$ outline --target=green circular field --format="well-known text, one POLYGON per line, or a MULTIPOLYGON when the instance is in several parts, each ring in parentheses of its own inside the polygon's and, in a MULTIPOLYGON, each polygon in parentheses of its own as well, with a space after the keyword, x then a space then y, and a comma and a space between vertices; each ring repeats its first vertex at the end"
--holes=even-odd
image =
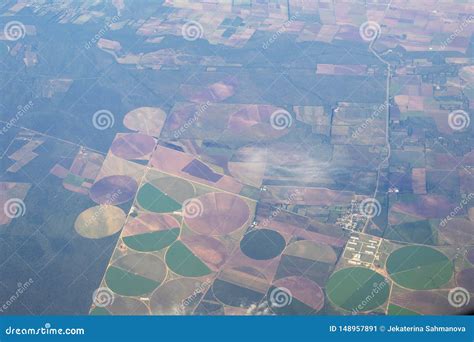
POLYGON ((180 223, 172 215, 164 214, 144 213, 128 221, 127 224, 122 233, 122 238, 124 243, 133 250, 143 252, 151 252, 160 250, 167 247, 177 240, 177 239, 180 234, 180 223))
POLYGON ((386 264, 386 269, 393 281, 403 287, 416 290, 424 290, 437 289, 448 283, 453 274, 453 264, 446 255, 433 248, 422 246, 407 246, 394 251, 388 258, 386 264))
POLYGON ((169 177, 163 177, 151 181, 143 185, 139 190, 137 196, 137 201, 142 208, 149 211, 157 213, 167 213, 177 211, 181 209, 183 200, 194 196, 194 188, 191 183, 177 178, 169 177))
POLYGON ((331 302, 337 306, 346 310, 351 311, 363 312, 372 310, 385 303, 389 296, 390 286, 382 275, 367 268, 359 267, 350 267, 338 271, 332 275, 327 284, 326 289, 327 295, 331 302))
POLYGON ((166 262, 169 268, 174 272, 179 275, 187 277, 199 277, 207 275, 212 272, 210 268, 197 256, 193 252, 193 251, 180 241, 177 241, 171 245, 167 251, 166 256, 166 262))
POLYGON ((128 254, 118 259, 111 265, 108 268, 105 275, 105 280, 109 288, 114 292, 120 295, 127 296, 140 296, 151 292, 159 286, 167 276, 167 269, 165 263, 159 258, 151 254, 143 253, 134 253, 128 254))

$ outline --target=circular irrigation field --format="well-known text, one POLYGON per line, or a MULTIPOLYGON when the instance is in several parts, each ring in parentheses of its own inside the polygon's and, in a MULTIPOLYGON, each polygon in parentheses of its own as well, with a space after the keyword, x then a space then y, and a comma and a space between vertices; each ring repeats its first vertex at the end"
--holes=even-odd
POLYGON ((326 287, 327 295, 331 302, 341 308, 350 311, 362 311, 360 312, 370 311, 380 306, 385 303, 389 295, 390 287, 385 278, 380 274, 367 268, 361 267, 350 267, 339 270, 330 277, 326 287))
POLYGON ((244 200, 238 196, 232 194, 215 192, 202 195, 196 198, 195 202, 200 204, 201 209, 198 215, 185 216, 185 221, 188 227, 199 234, 210 235, 224 235, 229 234, 241 228, 249 220, 250 214, 250 208, 244 200))
POLYGON ((268 304, 274 313, 285 315, 306 315, 315 314, 323 308, 324 304, 324 293, 319 285, 307 278, 299 276, 289 276, 291 277, 282 278, 274 282, 267 293, 267 298, 268 304))
POLYGON ((240 248, 245 255, 256 260, 266 260, 274 258, 280 255, 286 246, 285 240, 282 235, 275 231, 267 229, 258 229, 245 234, 240 243, 240 248))
POLYGON ((155 107, 141 107, 133 110, 126 114, 123 121, 124 126, 133 131, 141 132, 147 135, 159 137, 160 136, 161 130, 166 119, 166 113, 162 109, 155 107))
POLYGON ((446 255, 433 248, 424 246, 408 246, 395 250, 388 258, 386 264, 387 271, 394 282, 403 287, 416 290, 424 290, 437 289, 449 282, 453 274, 453 264, 446 255))
POLYGON ((144 157, 150 154, 153 150, 155 146, 155 140, 153 137, 146 135, 137 133, 133 133, 120 136, 114 140, 110 148, 113 154, 121 158, 130 160, 137 159, 144 157))
POLYGON ((151 310, 154 315, 178 315, 191 314, 207 291, 210 285, 208 282, 203 282, 199 280, 191 278, 179 278, 168 281, 154 291, 150 298, 150 304, 151 310))
POLYGON ((160 285, 166 277, 167 273, 167 269, 165 263, 159 258, 151 254, 143 253, 136 253, 126 255, 116 260, 106 271, 105 278, 107 285, 111 290, 120 295, 127 296, 138 296, 150 293, 160 285))
POLYGON ((112 176, 108 176, 101 179, 94 183, 90 190, 90 198, 98 204, 116 205, 125 203, 131 200, 134 196, 137 190, 138 185, 135 179, 124 175, 114 175, 112 176))
POLYGON ((199 235, 183 237, 179 240, 173 243, 167 250, 165 259, 168 266, 173 272, 179 275, 187 277, 199 277, 207 275, 213 272, 218 271, 225 262, 227 255, 224 245, 219 241, 211 237, 199 235))
POLYGON ((104 307, 95 306, 90 313, 92 315, 131 315, 129 314, 138 315, 149 315, 150 311, 145 303, 139 300, 131 297, 124 297, 117 295, 115 295, 111 304, 104 307))
POLYGON ((122 236, 124 243, 129 247, 137 251, 144 252, 148 252, 157 251, 169 246, 177 239, 180 233, 180 223, 173 216, 166 214, 143 213, 129 221, 124 229, 122 236))
POLYGON ((83 211, 76 219, 74 226, 75 229, 78 234, 86 238, 93 239, 97 239, 113 235, 121 229, 126 219, 126 215, 123 210, 118 207, 112 206, 94 206, 83 211))
POLYGON ((194 196, 195 191, 192 184, 182 179, 171 177, 163 177, 150 181, 142 186, 139 190, 137 196, 137 201, 142 208, 149 211, 157 213, 166 213, 181 210, 182 204, 183 201, 194 196))

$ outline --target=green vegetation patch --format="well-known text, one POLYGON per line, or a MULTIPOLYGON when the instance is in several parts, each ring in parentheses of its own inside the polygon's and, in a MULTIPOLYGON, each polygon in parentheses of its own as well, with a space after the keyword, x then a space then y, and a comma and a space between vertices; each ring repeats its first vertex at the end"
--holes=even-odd
POLYGON ((123 240, 126 245, 131 248, 137 251, 147 252, 156 251, 160 250, 172 244, 178 237, 180 232, 180 228, 173 228, 169 230, 152 232, 130 236, 124 237, 123 240))
POLYGON ((72 186, 80 187, 84 181, 84 178, 70 173, 64 178, 64 183, 74 185, 72 186))
POLYGON ((256 260, 266 260, 274 258, 282 253, 286 244, 285 239, 278 232, 267 229, 258 229, 245 234, 241 241, 240 246, 243 253, 249 257, 256 260))
POLYGON ((390 287, 383 276, 378 273, 367 268, 359 267, 350 267, 338 271, 331 276, 326 287, 328 297, 332 303, 339 307, 349 311, 361 312, 370 311, 380 306, 385 303, 389 295, 390 287))
POLYGON ((212 291, 216 298, 223 303, 235 307, 247 307, 252 304, 259 303, 264 296, 264 294, 254 290, 235 284, 220 279, 216 279, 212 287, 212 291))
POLYGON ((165 213, 177 211, 181 209, 181 204, 176 201, 167 195, 151 184, 147 183, 142 186, 139 191, 137 196, 137 200, 139 204, 143 209, 154 212, 159 213, 165 213))
POLYGON ((169 268, 174 272, 180 275, 190 277, 198 277, 210 274, 211 272, 210 268, 204 263, 189 249, 180 241, 176 241, 168 250, 166 254, 166 262, 169 268))
POLYGON ((399 225, 390 226, 386 231, 384 238, 392 240, 406 242, 423 244, 436 245, 437 241, 437 234, 433 230, 429 221, 427 220, 423 220, 421 221, 404 223, 399 225))
POLYGON ((399 306, 394 304, 390 304, 388 308, 388 315, 392 315, 407 316, 419 315, 419 314, 413 311, 399 306))
POLYGON ((388 258, 386 264, 386 268, 392 279, 398 284, 403 287, 416 290, 427 290, 439 288, 447 283, 451 278, 453 274, 453 264, 448 257, 436 249, 424 246, 407 246, 394 251, 388 258))
POLYGON ((100 307, 93 307, 95 308, 91 310, 90 315, 102 316, 111 315, 109 311, 107 309, 100 307))
POLYGON ((145 294, 149 293, 159 286, 161 284, 159 282, 143 277, 139 275, 128 272, 122 269, 117 267, 111 266, 107 271, 105 277, 106 282, 109 288, 118 294, 128 296, 136 296, 145 294))

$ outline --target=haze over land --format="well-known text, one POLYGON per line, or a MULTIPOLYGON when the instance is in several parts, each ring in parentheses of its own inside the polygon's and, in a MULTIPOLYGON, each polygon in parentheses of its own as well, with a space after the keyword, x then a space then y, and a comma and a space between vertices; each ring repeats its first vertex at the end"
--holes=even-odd
POLYGON ((352 314, 431 315, 463 314, 474 307, 474 180, 473 124, 474 90, 473 38, 474 4, 457 1, 332 1, 276 0, 268 1, 128 0, 60 1, 6 0, 0 4, 0 209, 0 314, 11 315, 113 314, 118 315, 348 315, 352 314))

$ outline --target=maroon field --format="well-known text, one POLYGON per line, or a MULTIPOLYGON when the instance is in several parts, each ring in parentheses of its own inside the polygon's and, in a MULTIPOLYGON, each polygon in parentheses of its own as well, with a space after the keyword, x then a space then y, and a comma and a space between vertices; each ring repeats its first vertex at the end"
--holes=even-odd
POLYGON ((89 194, 91 199, 98 204, 104 204, 115 205, 125 203, 131 200, 134 196, 137 190, 137 182, 132 178, 128 176, 116 175, 105 177, 96 182, 92 187, 89 194))
POLYGON ((196 198, 202 205, 202 211, 201 215, 194 217, 185 217, 185 222, 191 229, 200 234, 211 235, 224 235, 229 234, 243 226, 249 220, 250 210, 246 202, 238 196, 226 193, 209 193, 196 198))
POLYGON ((474 268, 469 268, 463 270, 457 274, 456 279, 458 286, 462 287, 468 290, 469 292, 474 293, 474 268))
POLYGON ((157 231, 163 231, 181 226, 175 217, 167 214, 163 214, 143 213, 129 221, 124 229, 123 234, 121 234, 125 237, 157 231))
POLYGON ((223 265, 227 258, 227 253, 225 248, 223 244, 219 241, 213 238, 201 235, 184 236, 181 240, 192 253, 202 261, 208 267, 215 272, 219 270, 223 265))
POLYGON ((152 152, 155 146, 156 142, 154 138, 150 136, 144 134, 136 133, 128 134, 121 135, 116 138, 111 146, 111 150, 113 154, 121 158, 131 160, 135 159, 139 159, 148 156, 152 152))
POLYGON ((474 248, 471 248, 467 253, 466 257, 468 261, 472 264, 474 264, 474 248))
POLYGON ((401 202, 394 204, 391 210, 422 218, 442 218, 448 215, 451 211, 454 206, 447 197, 439 195, 422 195, 416 197, 415 201, 411 202, 401 202))
POLYGON ((320 286, 314 282, 304 277, 298 276, 292 276, 277 280, 272 284, 274 287, 287 289, 292 296, 294 301, 296 299, 309 307, 315 310, 316 312, 322 309, 324 305, 324 293, 320 286))

